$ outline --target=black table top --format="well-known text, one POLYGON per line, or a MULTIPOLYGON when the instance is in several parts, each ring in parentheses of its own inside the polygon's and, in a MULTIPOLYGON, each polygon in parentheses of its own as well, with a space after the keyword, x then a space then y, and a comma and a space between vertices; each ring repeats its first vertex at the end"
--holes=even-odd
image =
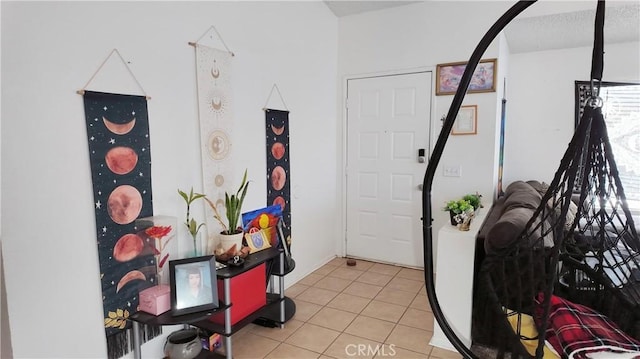
POLYGON ((199 312, 180 315, 173 315, 171 310, 159 315, 158 316, 141 311, 136 312, 129 317, 129 319, 149 325, 166 325, 185 324, 189 324, 201 321, 207 319, 212 315, 218 312, 220 312, 230 307, 230 306, 220 303, 218 308, 199 312))
POLYGON ((216 275, 218 279, 231 278, 238 275, 250 270, 271 259, 278 257, 282 251, 281 249, 271 247, 271 248, 263 250, 250 254, 244 259, 244 263, 242 266, 236 267, 228 265, 224 268, 216 270, 216 275))

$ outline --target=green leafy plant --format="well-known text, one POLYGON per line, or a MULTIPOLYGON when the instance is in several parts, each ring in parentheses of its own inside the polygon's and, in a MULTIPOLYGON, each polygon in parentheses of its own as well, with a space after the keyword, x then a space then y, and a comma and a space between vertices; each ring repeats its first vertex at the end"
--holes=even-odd
POLYGON ((473 210, 473 206, 466 200, 464 199, 461 199, 457 200, 451 200, 447 202, 445 207, 444 210, 446 211, 450 211, 456 214, 458 214, 471 210, 473 210))
POLYGON ((468 202, 472 205, 474 210, 478 209, 478 208, 482 207, 481 200, 482 195, 481 195, 477 193, 475 194, 468 194, 464 196, 462 198, 468 202))
POLYGON ((214 218, 222 225, 223 229, 222 234, 228 234, 226 235, 241 233, 243 228, 239 224, 241 213, 241 208, 247 192, 249 183, 247 180, 247 170, 245 170, 241 184, 236 193, 231 195, 227 192, 225 192, 225 204, 227 224, 225 224, 215 204, 209 199, 205 197, 205 199, 214 212, 214 218))
POLYGON ((179 189, 178 190, 179 195, 183 198, 187 206, 186 217, 185 224, 187 228, 193 239, 194 245, 194 255, 197 255, 197 246, 196 241, 197 235, 202 226, 205 224, 203 223, 198 224, 196 220, 190 217, 190 207, 193 202, 201 198, 205 198, 205 195, 200 193, 194 193, 194 192, 192 187, 189 194, 179 189))

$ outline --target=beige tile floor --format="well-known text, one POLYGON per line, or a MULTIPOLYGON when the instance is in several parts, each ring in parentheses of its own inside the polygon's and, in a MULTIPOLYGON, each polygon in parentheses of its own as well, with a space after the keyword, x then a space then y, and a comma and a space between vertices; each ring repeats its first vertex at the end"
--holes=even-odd
POLYGON ((281 328, 266 328, 251 323, 232 337, 234 359, 252 358, 291 359, 320 358, 389 358, 406 359, 437 358, 441 359, 462 358, 460 354, 427 345, 432 335, 434 318, 425 293, 423 271, 371 262, 358 260, 356 266, 346 266, 346 258, 336 258, 290 287, 284 293, 296 303, 296 315, 281 328))

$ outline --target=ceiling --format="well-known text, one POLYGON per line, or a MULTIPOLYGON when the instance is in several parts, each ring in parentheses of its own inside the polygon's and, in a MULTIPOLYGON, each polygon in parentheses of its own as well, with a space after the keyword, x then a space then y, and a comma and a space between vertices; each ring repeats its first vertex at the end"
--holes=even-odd
POLYGON ((337 17, 341 17, 351 15, 393 7, 401 6, 413 3, 421 2, 419 1, 352 1, 345 0, 341 1, 323 1, 337 17))
MULTIPOLYGON (((504 31, 511 53, 519 53, 567 48, 591 46, 593 41, 593 30, 595 14, 595 1, 580 1, 550 2, 538 2, 530 7, 508 24, 504 31), (534 15, 526 17, 532 10, 534 15)), ((636 41, 640 41, 640 1, 608 1, 605 13, 605 20, 604 39, 606 44, 636 41)), ((337 17, 341 17, 417 3, 423 1, 324 1, 327 6, 337 17)))

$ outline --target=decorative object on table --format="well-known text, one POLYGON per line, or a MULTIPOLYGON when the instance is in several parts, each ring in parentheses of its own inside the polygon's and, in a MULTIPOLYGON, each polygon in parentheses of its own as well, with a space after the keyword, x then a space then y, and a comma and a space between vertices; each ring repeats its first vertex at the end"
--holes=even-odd
POLYGON ((174 359, 192 359, 197 357, 203 349, 201 341, 199 337, 198 330, 194 328, 183 329, 173 332, 168 336, 164 345, 164 353, 167 358, 174 359))
POLYGON ((272 246, 278 246, 279 243, 277 229, 276 227, 278 222, 282 216, 282 209, 280 205, 272 205, 270 206, 243 213, 242 216, 243 227, 245 233, 251 233, 263 230, 266 237, 271 245, 272 246))
MULTIPOLYGON (((295 262, 292 257, 290 249, 290 243, 284 240, 285 236, 283 232, 283 220, 281 217, 277 225, 278 234, 280 239, 280 246, 284 251, 285 259, 284 268, 287 273, 295 268, 295 262)), ((274 262, 279 265, 279 258, 274 262)))
POLYGON ((153 252, 154 258, 154 263, 156 270, 156 284, 169 284, 169 279, 166 269, 168 261, 172 254, 177 255, 177 242, 172 240, 175 236, 175 229, 177 222, 177 218, 170 216, 153 216, 142 218, 136 220, 136 225, 140 230, 139 235, 143 240, 145 245, 153 252))
MULTIPOLYGON (((245 233, 245 239, 249 248, 250 248, 250 253, 254 253, 271 247, 271 246, 267 232, 268 233, 266 229, 262 229, 249 233, 245 233)), ((274 231, 276 226, 273 226, 274 231)))
POLYGON ((477 134, 477 105, 467 105, 461 107, 455 120, 454 125, 451 132, 452 135, 473 135, 477 134))
POLYGON ((195 193, 194 192, 192 187, 188 195, 184 192, 179 189, 178 190, 179 195, 183 198, 185 202, 187 207, 185 224, 193 242, 193 256, 195 257, 200 255, 199 250, 200 246, 198 244, 199 230, 206 224, 202 223, 199 224, 194 218, 190 217, 190 207, 192 203, 198 199, 205 197, 205 194, 195 193))
POLYGON ((140 298, 138 310, 146 312, 157 316, 171 310, 171 302, 170 298, 171 289, 169 285, 164 284, 160 284, 149 288, 148 288, 140 292, 139 297, 140 298))
POLYGON ((468 230, 471 221, 476 211, 482 207, 481 198, 483 196, 478 193, 470 194, 465 195, 460 199, 447 201, 444 210, 449 212, 451 225, 457 226, 459 224, 463 224, 465 225, 459 229, 464 230, 468 230))
POLYGON ((243 235, 243 230, 240 221, 242 206, 244 200, 248 189, 249 181, 247 181, 247 170, 245 170, 242 181, 238 189, 235 194, 230 194, 225 191, 224 209, 226 220, 226 225, 222 218, 219 207, 213 201, 206 197, 205 199, 214 213, 214 217, 223 228, 220 234, 221 247, 225 253, 235 246, 237 253, 242 249, 243 235))
MULTIPOLYGON (((280 205, 273 205, 267 207, 244 213, 242 214, 244 228, 246 233, 262 232, 264 237, 269 241, 271 247, 276 247, 283 248, 285 255, 285 272, 296 265, 291 257, 290 248, 290 242, 284 241, 285 235, 283 229, 282 209, 280 205)), ((252 253, 261 248, 263 249, 268 247, 258 245, 260 242, 260 237, 254 238, 258 241, 250 243, 250 238, 245 234, 247 245, 252 248, 252 253)), ((274 260, 275 268, 279 268, 279 257, 274 260)))
POLYGON ((227 261, 227 265, 228 265, 231 267, 240 267, 244 265, 245 260, 239 256, 237 255, 236 255, 227 261))
POLYGON ((473 212, 473 207, 467 200, 461 199, 456 200, 452 200, 448 201, 444 209, 444 210, 449 212, 450 216, 451 224, 455 226, 461 223, 464 217, 466 212, 473 212))
MULTIPOLYGON (((284 236, 280 238, 285 241, 287 246, 291 245, 291 174, 289 156, 290 149, 289 144, 289 112, 286 108, 286 104, 282 101, 286 111, 265 108, 266 144, 267 205, 280 205, 282 213, 283 226, 282 227, 284 236)), ((277 91, 277 86, 273 86, 277 91)))
POLYGON ((472 206, 474 211, 477 211, 478 209, 483 207, 482 202, 481 204, 482 195, 476 192, 475 194, 470 194, 464 195, 462 199, 466 200, 472 206))
POLYGON ((214 309, 218 307, 218 292, 216 289, 216 267, 214 255, 202 256, 169 261, 171 290, 171 312, 175 315, 179 315, 214 309))
MULTIPOLYGON (((134 222, 138 217, 152 216, 151 158, 147 102, 148 98, 117 49, 113 49, 82 90, 76 91, 83 96, 90 165, 92 178, 96 231, 96 244, 98 251, 104 323, 108 358, 118 358, 128 354, 130 347, 131 327, 128 314, 136 311, 139 300, 139 291, 155 284, 154 267, 147 264, 153 259, 151 251, 146 250, 134 222), (120 69, 126 69, 125 76, 132 77, 143 95, 134 95, 99 92, 85 90, 114 54, 121 60, 120 69)), ((160 327, 144 327, 144 336, 147 340, 161 334, 160 327)), ((111 73, 105 76, 119 75, 111 73)))
POLYGON ((220 334, 216 333, 206 333, 206 336, 201 335, 202 348, 212 352, 218 350, 222 345, 222 337, 220 334))
MULTIPOLYGON (((436 95, 451 95, 455 94, 467 64, 467 62, 456 62, 452 63, 438 64, 436 70, 436 95)), ((497 59, 488 59, 480 61, 473 74, 467 93, 495 92, 496 88, 497 59)))
MULTIPOLYGON (((235 126, 234 119, 233 91, 232 84, 232 62, 234 54, 225 43, 221 35, 214 26, 210 26, 196 41, 188 43, 194 47, 195 53, 198 111, 200 130, 200 142, 203 182, 203 192, 218 206, 224 206, 225 187, 234 181, 235 165, 233 145, 234 138, 233 131, 235 126)), ((214 216, 208 205, 205 209, 205 218, 207 238, 207 253, 212 253, 219 229, 214 216)))
POLYGON ((243 259, 248 257, 250 250, 248 246, 243 247, 238 253, 234 247, 230 248, 227 252, 223 252, 221 248, 218 248, 215 253, 215 257, 217 261, 225 264, 231 259, 235 256, 238 256, 243 259))
POLYGON ((465 212, 463 216, 462 217, 462 221, 460 224, 459 230, 462 231, 469 231, 470 229, 471 220, 475 217, 475 212, 465 212))

